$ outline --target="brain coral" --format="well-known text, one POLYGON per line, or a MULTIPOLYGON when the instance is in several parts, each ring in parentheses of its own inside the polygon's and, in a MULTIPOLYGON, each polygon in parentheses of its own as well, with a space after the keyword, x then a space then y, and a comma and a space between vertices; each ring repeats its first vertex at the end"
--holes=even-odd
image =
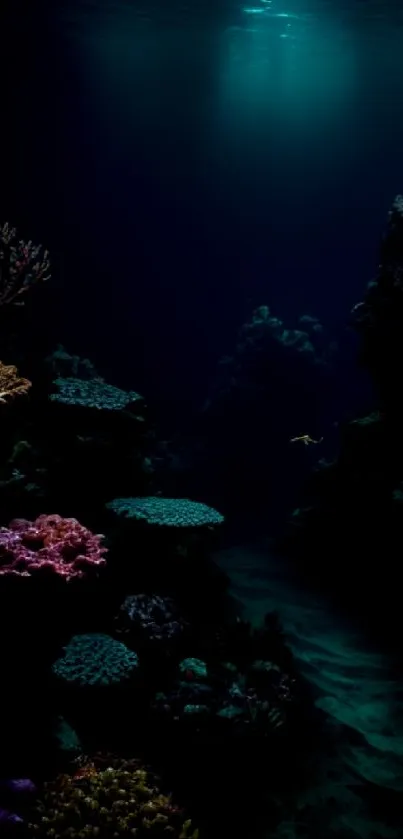
POLYGON ((124 518, 143 522, 156 526, 178 528, 194 528, 209 527, 220 524, 224 521, 224 517, 214 509, 200 502, 196 502, 186 499, 179 499, 156 497, 122 498, 117 498, 105 505, 116 514, 124 518))
POLYGON ((50 400, 61 404, 101 410, 120 411, 137 402, 142 401, 142 397, 134 391, 127 392, 107 383, 100 377, 85 380, 79 378, 69 377, 55 379, 53 383, 59 392, 50 395, 50 400))
POLYGON ((83 578, 105 565, 104 553, 108 550, 101 545, 102 536, 94 534, 73 518, 63 518, 57 514, 51 515, 44 514, 32 522, 22 519, 14 519, 7 528, 0 528, 0 575, 9 576, 29 577, 40 573, 53 574, 68 581, 74 578, 83 578))
POLYGON ((125 645, 107 635, 98 633, 75 635, 64 648, 64 655, 53 664, 53 672, 56 677, 73 686, 92 687, 100 687, 117 685, 131 678, 138 667, 138 656, 133 652, 127 649, 125 645))

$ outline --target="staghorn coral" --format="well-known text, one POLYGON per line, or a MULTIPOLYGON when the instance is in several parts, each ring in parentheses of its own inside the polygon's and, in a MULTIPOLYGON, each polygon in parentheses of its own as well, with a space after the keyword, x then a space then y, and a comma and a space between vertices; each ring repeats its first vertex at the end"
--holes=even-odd
POLYGON ((85 839, 91 837, 102 839, 127 839, 134 836, 138 839, 145 837, 170 837, 174 839, 198 839, 198 831, 193 829, 190 820, 186 819, 182 810, 173 803, 170 796, 162 794, 154 777, 137 761, 110 758, 105 761, 98 757, 79 766, 73 775, 64 774, 45 784, 28 827, 32 835, 39 837, 69 837, 73 839, 85 839))
POLYGON ((13 365, 5 365, 0 360, 0 402, 5 403, 9 400, 13 400, 17 396, 22 395, 26 395, 31 386, 31 382, 27 379, 19 377, 17 368, 13 365))
POLYGON ((63 518, 56 514, 53 515, 42 515, 32 522, 22 519, 14 519, 7 528, 0 528, 0 575, 26 577, 43 573, 52 574, 67 581, 84 578, 106 564, 103 554, 108 550, 101 545, 102 536, 94 534, 73 518, 63 518))
POLYGON ((48 250, 42 251, 42 245, 36 246, 30 241, 26 242, 17 239, 16 230, 7 223, 0 226, 0 307, 10 304, 17 305, 23 305, 24 301, 19 298, 32 288, 36 283, 47 281, 50 277, 50 266, 48 250))
POLYGON ((90 633, 74 636, 64 648, 64 655, 55 662, 52 669, 55 676, 70 685, 85 687, 104 687, 121 684, 131 678, 138 668, 138 656, 133 652, 127 649, 124 644, 102 633, 90 633))
POLYGON ((220 524, 224 521, 224 517, 214 509, 200 502, 196 502, 186 499, 163 498, 156 496, 152 497, 126 498, 117 498, 108 503, 106 507, 120 517, 146 523, 152 526, 189 529, 196 528, 210 527, 220 524))

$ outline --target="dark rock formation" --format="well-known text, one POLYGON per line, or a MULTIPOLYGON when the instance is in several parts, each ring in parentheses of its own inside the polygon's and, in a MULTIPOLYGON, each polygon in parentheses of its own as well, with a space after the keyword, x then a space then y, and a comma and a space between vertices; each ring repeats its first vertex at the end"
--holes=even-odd
POLYGON ((334 462, 319 461, 309 480, 303 505, 293 512, 286 542, 303 561, 305 572, 310 569, 316 579, 329 581, 333 590, 359 604, 360 613, 366 612, 376 623, 378 632, 400 609, 400 595, 396 587, 400 572, 403 524, 403 458, 401 378, 403 366, 403 199, 400 195, 394 201, 381 247, 381 256, 376 278, 369 285, 363 301, 355 306, 352 312, 353 324, 360 336, 359 360, 369 371, 374 387, 376 410, 341 426, 340 449, 334 462))

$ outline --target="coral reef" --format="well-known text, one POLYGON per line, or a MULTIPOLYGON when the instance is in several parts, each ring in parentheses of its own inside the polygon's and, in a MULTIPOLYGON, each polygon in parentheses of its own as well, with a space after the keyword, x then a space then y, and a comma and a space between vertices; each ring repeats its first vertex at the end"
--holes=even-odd
POLYGON ((0 576, 18 576, 23 577, 41 574, 54 575, 67 581, 83 578, 97 571, 105 565, 104 555, 107 549, 100 544, 102 537, 92 533, 75 519, 65 519, 58 515, 41 515, 33 522, 22 519, 14 519, 7 528, 0 528, 0 576))
POLYGON ((12 400, 17 396, 27 394, 32 384, 28 379, 22 378, 19 375, 16 367, 12 365, 5 365, 0 360, 0 402, 4 403, 12 400))
POLYGON ((158 527, 188 529, 210 527, 221 524, 224 520, 223 516, 215 510, 202 503, 186 499, 164 498, 155 495, 155 497, 133 498, 117 498, 107 504, 107 508, 120 517, 158 527))
POLYGON ((42 250, 42 245, 36 246, 31 241, 25 242, 18 239, 16 229, 5 223, 0 228, 0 306, 4 306, 9 304, 20 305, 25 302, 20 297, 27 293, 36 283, 47 281, 50 277, 50 265, 48 252, 42 250))
POLYGON ((76 839, 87 837, 98 837, 102 839, 128 839, 135 836, 141 839, 146 836, 161 837, 169 836, 173 839, 197 839, 198 833, 169 795, 162 794, 155 778, 138 761, 97 757, 93 760, 80 765, 72 775, 64 774, 51 781, 45 783, 28 827, 35 837, 70 837, 76 839))
MULTIPOLYGON (((113 839, 145 836, 198 839, 189 814, 211 839, 231 832, 241 815, 250 836, 249 791, 253 791, 253 817, 259 806, 254 759, 266 737, 271 737, 270 767, 278 773, 278 761, 286 760, 294 743, 293 728, 300 709, 297 680, 288 649, 274 621, 258 632, 236 617, 237 606, 228 595, 228 579, 210 556, 213 539, 225 534, 224 519, 200 489, 193 494, 162 493, 156 473, 156 433, 144 398, 135 391, 115 386, 100 376, 91 361, 70 353, 60 344, 50 356, 49 349, 24 352, 27 329, 23 325, 24 342, 14 336, 17 367, 0 364, 0 401, 16 403, 2 411, 0 566, 0 631, 3 673, 2 712, 7 722, 3 733, 0 766, 0 784, 0 821, 3 832, 18 829, 28 836, 113 839), (13 399, 28 390, 31 381, 19 377, 17 368, 25 370, 34 384, 30 400, 13 399), (242 795, 233 819, 228 804, 234 797, 234 782, 242 795), (246 792, 242 766, 249 766, 246 792), (161 788, 152 772, 162 771, 161 788), (174 799, 160 790, 173 790, 174 799), (61 514, 42 513, 55 508, 61 514), (21 696, 27 699, 21 714, 21 696), (184 809, 174 803, 177 795, 184 809)), ((17 304, 30 288, 49 277, 48 252, 16 240, 15 231, 6 225, 0 229, 0 305, 17 304)), ((281 329, 264 307, 254 314, 253 333, 269 330, 274 344, 322 369, 320 323, 308 317, 294 330, 281 329)), ((251 335, 245 331, 242 353, 248 354, 251 335)), ((19 329, 26 310, 14 312, 19 329)), ((6 307, 7 320, 15 310, 6 307)))
POLYGON ((90 633, 74 636, 65 647, 63 656, 54 663, 52 669, 55 676, 69 685, 79 687, 106 687, 114 685, 119 685, 133 677, 139 666, 138 656, 133 652, 127 649, 125 645, 107 635, 99 633, 90 633))

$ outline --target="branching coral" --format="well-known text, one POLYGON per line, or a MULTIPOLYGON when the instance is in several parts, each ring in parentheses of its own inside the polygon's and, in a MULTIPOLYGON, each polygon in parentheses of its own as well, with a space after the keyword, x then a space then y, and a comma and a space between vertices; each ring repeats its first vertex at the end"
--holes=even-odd
POLYGON ((45 281, 50 278, 50 268, 49 255, 47 251, 42 251, 42 245, 36 246, 30 241, 26 242, 17 239, 16 230, 6 223, 0 227, 0 306, 11 304, 16 305, 22 305, 21 296, 31 289, 36 283, 45 281))
POLYGON ((0 402, 4 403, 20 395, 26 395, 31 386, 31 382, 27 379, 19 377, 18 372, 16 367, 12 365, 5 365, 0 360, 0 402))
POLYGON ((40 573, 49 573, 69 581, 75 578, 81 579, 105 565, 104 555, 107 549, 101 545, 102 536, 94 534, 73 518, 63 518, 57 514, 53 515, 41 515, 33 522, 22 519, 14 519, 7 528, 0 528, 0 575, 25 577, 40 573))
POLYGON ((171 797, 161 793, 154 778, 136 761, 115 760, 109 759, 106 764, 98 760, 81 765, 73 776, 65 774, 46 784, 36 806, 36 811, 29 828, 33 835, 40 837, 69 837, 73 839, 84 839, 91 836, 100 839, 125 839, 129 837, 170 837, 174 839, 197 839, 199 831, 193 830, 190 820, 186 820, 182 810, 173 803, 171 797))

